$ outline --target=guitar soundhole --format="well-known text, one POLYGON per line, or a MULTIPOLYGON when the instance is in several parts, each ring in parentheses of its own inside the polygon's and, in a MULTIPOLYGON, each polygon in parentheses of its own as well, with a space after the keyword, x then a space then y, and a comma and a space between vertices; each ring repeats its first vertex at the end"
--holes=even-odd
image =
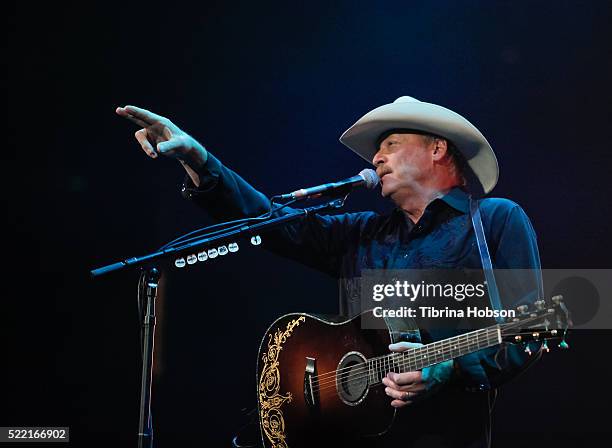
POLYGON ((368 391, 368 372, 366 358, 358 352, 349 352, 343 357, 338 366, 336 377, 336 385, 338 393, 342 401, 348 405, 354 406, 360 403, 365 397, 368 391))

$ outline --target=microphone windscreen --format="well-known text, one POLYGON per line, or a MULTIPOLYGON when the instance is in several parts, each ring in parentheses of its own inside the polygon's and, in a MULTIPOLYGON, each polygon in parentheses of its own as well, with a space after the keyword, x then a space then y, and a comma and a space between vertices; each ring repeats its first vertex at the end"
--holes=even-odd
POLYGON ((367 168, 369 169, 364 169, 358 174, 364 179, 365 183, 364 186, 369 189, 373 189, 374 188, 379 184, 380 180, 375 170, 371 169, 367 168))

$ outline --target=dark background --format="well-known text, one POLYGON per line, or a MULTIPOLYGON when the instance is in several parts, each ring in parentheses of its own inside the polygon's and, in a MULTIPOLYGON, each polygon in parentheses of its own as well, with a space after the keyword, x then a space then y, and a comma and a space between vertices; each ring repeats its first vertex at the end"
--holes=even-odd
MULTIPOLYGON (((502 174, 493 195, 511 198, 523 206, 537 230, 544 268, 609 268, 612 239, 609 235, 612 151, 610 142, 612 43, 610 2, 445 1, 359 2, 78 2, 20 3, 5 9, 5 136, 2 154, 2 199, 6 266, 3 272, 4 359, 0 425, 70 426, 73 446, 136 446, 140 365, 136 295, 137 271, 123 272, 92 280, 88 270, 131 256, 144 254, 178 235, 211 222, 178 192, 184 173, 174 160, 148 160, 132 137, 137 128, 114 114, 117 105, 134 104, 169 117, 267 195, 351 176, 367 165, 338 142, 339 135, 366 111, 405 95, 446 106, 468 117, 485 134, 497 152, 502 174)), ((337 304, 336 284, 332 278, 243 243, 238 253, 180 270, 165 266, 161 288, 153 407, 158 446, 226 446, 244 419, 242 410, 255 407, 255 365, 260 338, 274 318, 291 311, 335 312, 337 304)), ((611 435, 608 415, 610 366, 607 360, 610 337, 606 332, 575 333, 570 351, 553 353, 502 390, 494 420, 494 446, 534 446, 545 442, 567 447, 611 435)), ((354 192, 345 209, 387 209, 377 192, 354 192)))

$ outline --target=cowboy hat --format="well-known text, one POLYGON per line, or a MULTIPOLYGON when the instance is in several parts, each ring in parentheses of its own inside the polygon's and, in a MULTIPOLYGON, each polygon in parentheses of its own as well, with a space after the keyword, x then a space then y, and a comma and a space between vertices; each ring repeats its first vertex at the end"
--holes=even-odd
POLYGON ((408 96, 402 96, 391 103, 378 107, 367 113, 341 135, 340 141, 370 163, 378 150, 379 137, 387 131, 394 129, 403 129, 427 132, 447 139, 453 143, 459 152, 463 155, 485 194, 489 193, 496 185, 499 175, 497 160, 492 148, 481 132, 464 117, 444 107, 430 103, 420 101, 408 96))

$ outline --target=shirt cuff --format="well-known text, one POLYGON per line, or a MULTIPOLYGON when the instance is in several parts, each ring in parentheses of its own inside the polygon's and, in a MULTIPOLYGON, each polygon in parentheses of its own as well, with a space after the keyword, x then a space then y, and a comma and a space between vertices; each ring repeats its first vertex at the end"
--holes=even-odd
POLYGON ((201 167, 196 170, 194 170, 198 175, 200 182, 200 186, 195 186, 190 176, 186 174, 181 188, 181 192, 184 198, 188 199, 192 199, 206 193, 213 191, 217 186, 219 182, 222 163, 209 152, 207 155, 207 160, 201 167))

